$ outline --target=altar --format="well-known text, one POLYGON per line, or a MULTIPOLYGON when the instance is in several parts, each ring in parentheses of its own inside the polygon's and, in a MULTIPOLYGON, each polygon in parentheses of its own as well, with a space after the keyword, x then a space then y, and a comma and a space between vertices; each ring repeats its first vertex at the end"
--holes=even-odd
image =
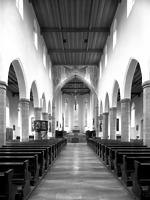
POLYGON ((79 133, 81 131, 78 129, 73 129, 72 132, 75 133, 79 133))
POLYGON ((74 130, 73 128, 72 133, 75 135, 73 136, 78 136, 78 132, 79 134, 80 132, 79 126, 74 126, 74 130))

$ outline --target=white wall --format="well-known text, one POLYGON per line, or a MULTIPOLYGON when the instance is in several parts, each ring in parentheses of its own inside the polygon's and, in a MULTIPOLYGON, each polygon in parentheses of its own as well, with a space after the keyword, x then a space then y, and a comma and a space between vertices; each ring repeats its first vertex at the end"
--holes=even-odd
POLYGON ((48 68, 50 58, 47 55, 47 69, 43 65, 42 57, 43 51, 43 47, 44 43, 43 38, 40 34, 40 31, 38 27, 38 36, 39 40, 38 47, 37 51, 35 47, 33 41, 33 23, 36 18, 31 4, 27 1, 23 1, 24 3, 24 19, 22 19, 19 13, 14 0, 6 0, 4 1, 0 1, 0 25, 1 29, 0 34, 0 80, 4 81, 7 83, 9 67, 11 62, 16 59, 19 60, 24 75, 26 87, 26 91, 20 91, 20 98, 25 98, 30 99, 30 91, 32 82, 36 79, 39 94, 39 98, 42 98, 43 91, 44 93, 45 91, 47 107, 49 99, 52 103, 52 80, 49 79, 49 73, 48 68))
POLYGON ((123 0, 119 5, 115 17, 117 20, 118 27, 117 30, 117 43, 114 51, 112 47, 113 42, 112 38, 112 27, 111 29, 111 33, 107 40, 108 56, 108 63, 106 67, 104 65, 104 55, 102 58, 102 70, 103 72, 102 77, 99 81, 99 85, 98 94, 99 101, 102 100, 104 106, 105 104, 105 98, 107 91, 109 96, 110 102, 110 108, 112 105, 112 93, 114 81, 117 80, 120 88, 121 98, 127 98, 131 97, 126 95, 124 90, 125 84, 126 76, 129 65, 132 58, 135 58, 140 64, 142 75, 142 82, 149 80, 149 74, 150 42, 150 27, 146 25, 150 19, 150 11, 149 13, 150 5, 150 0, 136 0, 132 10, 128 18, 127 17, 127 0, 123 0))

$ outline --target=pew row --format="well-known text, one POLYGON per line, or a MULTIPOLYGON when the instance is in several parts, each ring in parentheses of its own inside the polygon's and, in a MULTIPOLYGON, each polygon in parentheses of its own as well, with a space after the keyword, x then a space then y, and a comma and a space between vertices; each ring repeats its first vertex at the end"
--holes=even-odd
POLYGON ((17 190, 15 199, 17 200, 21 200, 25 198, 27 198, 26 197, 30 191, 31 190, 30 185, 30 172, 28 170, 28 160, 26 160, 22 162, 0 162, 0 172, 4 172, 10 169, 13 169, 12 183, 17 186, 17 190))
POLYGON ((132 183, 131 174, 135 171, 134 162, 135 161, 146 163, 150 163, 150 155, 146 156, 138 156, 140 155, 136 156, 136 155, 131 157, 124 155, 123 156, 123 164, 121 165, 122 177, 121 179, 125 185, 130 186, 132 186, 132 183))
MULTIPOLYGON (((13 171, 13 176, 11 174, 10 177, 12 177, 9 181, 11 185, 16 186, 16 192, 15 197, 12 197, 12 199, 19 200, 23 200, 29 196, 33 189, 41 180, 46 172, 58 156, 61 151, 67 143, 67 139, 57 139, 59 140, 49 140, 30 142, 16 142, 18 143, 13 142, 8 144, 1 147, 0 148, 0 175, 1 173, 3 177, 4 176, 6 169, 12 169, 13 171), (17 168, 21 163, 26 163, 24 162, 28 162, 28 170, 26 165, 24 168, 26 172, 28 179, 23 180, 23 176, 19 178, 17 168)), ((8 199, 8 197, 4 198, 2 197, 6 196, 2 194, 0 198, 1 199, 8 199)))
POLYGON ((14 170, 10 169, 3 172, 0 172, 0 199, 11 200, 15 200, 15 199, 17 192, 17 187, 16 185, 12 183, 13 171, 14 170))
POLYGON ((131 175, 133 183, 133 185, 132 190, 136 197, 140 200, 149 200, 150 198, 150 163, 141 163, 138 161, 134 161, 134 164, 135 170, 131 175))

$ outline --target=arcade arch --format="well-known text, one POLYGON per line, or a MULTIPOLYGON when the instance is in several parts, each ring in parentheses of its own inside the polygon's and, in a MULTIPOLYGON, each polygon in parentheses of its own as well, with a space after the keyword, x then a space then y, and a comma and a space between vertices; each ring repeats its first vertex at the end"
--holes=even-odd
MULTIPOLYGON (((24 74, 22 65, 20 60, 19 59, 17 60, 13 60, 9 67, 7 83, 8 84, 7 91, 7 96, 9 103, 9 124, 8 122, 6 123, 10 125, 8 126, 10 127, 6 127, 12 130, 11 134, 12 134, 13 139, 20 138, 21 141, 26 140, 28 139, 29 129, 29 115, 26 114, 27 111, 28 114, 29 108, 29 101, 30 100, 26 99, 26 93, 27 95, 26 89, 25 74, 24 74), (26 111, 25 108, 24 107, 26 107, 26 111)), ((7 130, 6 129, 6 134, 8 134, 7 130)))
MULTIPOLYGON (((98 99, 97 100, 97 95, 94 89, 90 83, 88 82, 82 77, 76 74, 76 76, 79 80, 87 85, 91 91, 90 95, 87 95, 89 100, 88 103, 88 107, 91 109, 90 116, 92 117, 90 121, 89 117, 88 120, 90 124, 88 127, 88 129, 92 130, 93 128, 93 124, 94 124, 94 130, 95 128, 97 132, 98 125, 97 127, 97 120, 98 119, 94 119, 94 123, 93 121, 93 118, 95 118, 95 111, 97 107, 97 103, 98 99), (93 105, 89 103, 91 101, 95 102, 94 103, 93 105), (92 96, 93 94, 93 98, 92 96)), ((58 86, 55 91, 55 93, 53 99, 52 106, 53 112, 52 110, 53 116, 52 128, 53 136, 56 128, 56 121, 58 121, 55 117, 57 118, 55 113, 57 113, 57 103, 56 103, 59 98, 58 98, 61 93, 61 88, 63 88, 63 86, 75 77, 75 75, 73 75, 69 77, 60 84, 58 86)), ((68 106, 70 110, 72 108, 73 108, 72 102, 74 102, 73 96, 72 98, 70 95, 71 100, 68 106)), ((79 105, 79 110, 81 110, 84 106, 79 105)), ((82 104, 84 104, 84 100, 86 97, 84 96, 82 104)), ((70 125, 70 132, 72 129, 72 125, 70 125)), ((69 124, 71 124, 74 122, 70 121, 69 124)), ((60 120, 60 124, 62 124, 61 118, 60 120)), ((83 128, 81 131, 85 131, 83 128)), ((62 113, 59 115, 62 116, 62 113)), ((69 96, 68 94, 67 98, 69 96)), ((63 97, 62 100, 63 102, 63 97)), ((71 116, 70 118, 72 118, 71 116)), ((63 113, 63 110, 62 111, 63 113)))

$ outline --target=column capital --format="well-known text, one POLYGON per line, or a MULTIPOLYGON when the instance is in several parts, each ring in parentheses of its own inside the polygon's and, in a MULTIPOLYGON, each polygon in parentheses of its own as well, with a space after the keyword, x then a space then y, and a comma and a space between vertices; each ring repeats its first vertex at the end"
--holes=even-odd
POLYGON ((109 111, 116 111, 117 109, 117 107, 111 107, 110 106, 109 111))
POLYGON ((34 107, 34 110, 42 110, 42 107, 34 107))
POLYGON ((42 114, 48 114, 48 112, 42 112, 42 114))
POLYGON ((104 112, 103 115, 108 115, 110 113, 108 112, 104 112))
POLYGON ((149 87, 150 87, 150 80, 146 81, 142 84, 143 89, 149 87))
POLYGON ((28 99, 24 98, 20 98, 19 101, 21 103, 29 103, 31 101, 28 99))
POLYGON ((128 103, 132 100, 129 98, 123 98, 125 99, 121 99, 120 102, 123 103, 128 103))
POLYGON ((0 81, 0 88, 5 89, 5 91, 7 86, 6 82, 2 81, 0 81))

